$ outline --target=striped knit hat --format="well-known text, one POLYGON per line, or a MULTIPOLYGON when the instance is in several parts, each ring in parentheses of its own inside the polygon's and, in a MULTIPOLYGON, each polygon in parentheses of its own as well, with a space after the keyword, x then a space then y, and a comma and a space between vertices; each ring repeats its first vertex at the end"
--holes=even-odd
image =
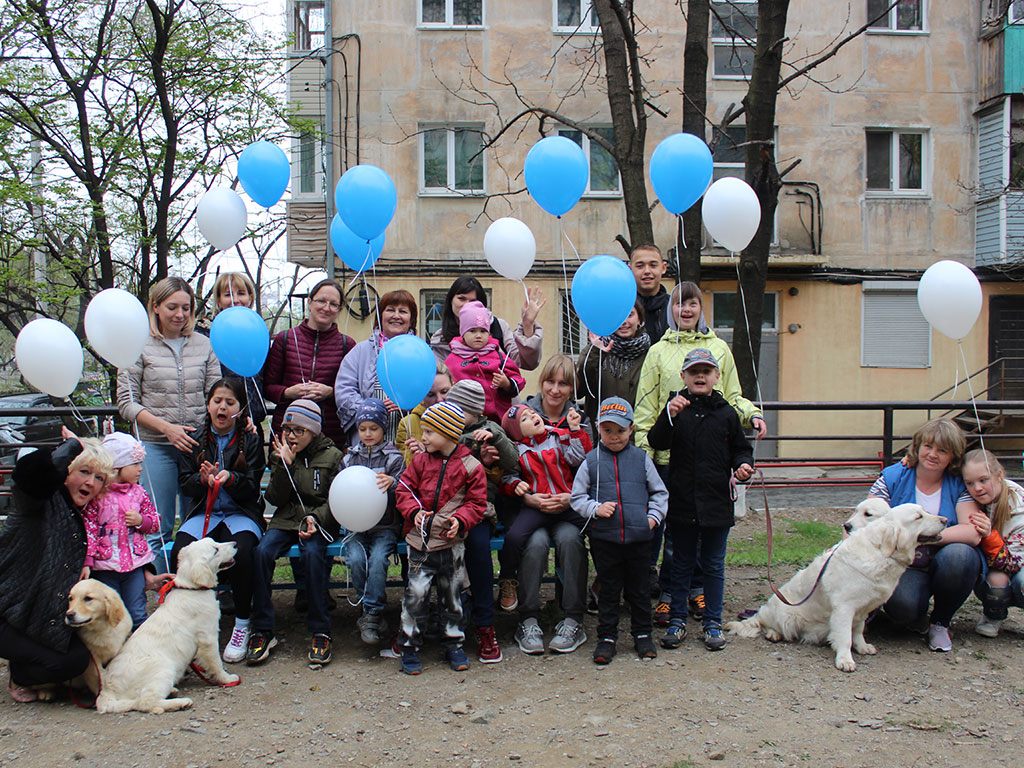
POLYGON ((439 402, 425 410, 420 419, 421 424, 442 435, 454 441, 458 441, 464 431, 465 417, 463 410, 457 404, 446 402, 439 402))
POLYGON ((486 396, 482 383, 473 379, 464 379, 455 383, 444 400, 459 406, 466 412, 481 415, 486 407, 486 396))
POLYGON ((307 429, 315 434, 320 434, 322 427, 322 416, 320 407, 313 401, 306 399, 300 399, 292 402, 287 408, 283 420, 283 425, 307 429))

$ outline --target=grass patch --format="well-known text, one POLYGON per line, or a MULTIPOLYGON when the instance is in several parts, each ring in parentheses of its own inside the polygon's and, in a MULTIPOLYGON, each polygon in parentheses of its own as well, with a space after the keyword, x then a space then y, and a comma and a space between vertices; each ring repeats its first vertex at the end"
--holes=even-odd
MULTIPOLYGON (((793 520, 785 518, 775 520, 772 560, 774 564, 785 564, 804 565, 840 539, 841 527, 819 522, 793 520)), ((730 538, 725 563, 730 566, 766 566, 768 561, 767 534, 762 532, 751 537, 730 538)))
POLYGON ((695 768, 698 764, 694 761, 687 759, 675 761, 671 766, 668 766, 668 768, 695 768))

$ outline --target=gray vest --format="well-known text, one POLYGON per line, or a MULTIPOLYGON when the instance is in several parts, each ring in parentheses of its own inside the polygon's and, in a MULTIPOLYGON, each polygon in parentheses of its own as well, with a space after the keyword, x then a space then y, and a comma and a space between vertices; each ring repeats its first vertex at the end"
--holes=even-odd
POLYGON ((649 496, 646 477, 646 453, 634 445, 629 445, 618 454, 613 453, 602 444, 586 456, 590 482, 588 496, 602 503, 609 501, 618 503, 615 512, 610 518, 594 517, 588 527, 590 535, 597 539, 622 543, 633 543, 651 539, 651 532, 647 515, 649 496), (598 462, 600 462, 600 485, 598 488, 598 462))

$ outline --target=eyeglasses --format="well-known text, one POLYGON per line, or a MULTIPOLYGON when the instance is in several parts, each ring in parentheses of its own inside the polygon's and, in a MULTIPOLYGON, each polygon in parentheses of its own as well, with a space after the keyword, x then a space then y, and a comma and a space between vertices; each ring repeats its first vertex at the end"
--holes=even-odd
POLYGON ((308 431, 306 428, 289 426, 282 426, 281 429, 282 434, 287 435, 291 435, 295 437, 300 438, 305 435, 308 431))
POLYGON ((311 302, 321 307, 326 307, 333 311, 338 311, 341 307, 340 303, 320 298, 312 299, 311 302))

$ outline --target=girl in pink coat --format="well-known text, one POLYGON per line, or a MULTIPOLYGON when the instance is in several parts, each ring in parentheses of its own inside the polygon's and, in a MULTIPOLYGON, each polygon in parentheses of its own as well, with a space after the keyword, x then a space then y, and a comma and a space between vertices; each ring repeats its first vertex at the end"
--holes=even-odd
POLYGON ((82 512, 88 544, 82 577, 99 580, 119 593, 132 619, 134 631, 146 620, 145 578, 143 566, 156 559, 144 535, 159 531, 160 517, 146 492, 139 483, 146 450, 139 441, 127 434, 113 432, 104 439, 103 446, 112 457, 116 478, 107 486, 106 493, 89 504, 82 512))
POLYGON ((498 342, 490 336, 491 313, 480 301, 470 301, 463 305, 459 313, 461 335, 450 342, 451 352, 445 360, 454 383, 468 378, 480 382, 484 389, 486 401, 484 415, 498 424, 526 383, 516 363, 506 354, 499 349, 498 342))

